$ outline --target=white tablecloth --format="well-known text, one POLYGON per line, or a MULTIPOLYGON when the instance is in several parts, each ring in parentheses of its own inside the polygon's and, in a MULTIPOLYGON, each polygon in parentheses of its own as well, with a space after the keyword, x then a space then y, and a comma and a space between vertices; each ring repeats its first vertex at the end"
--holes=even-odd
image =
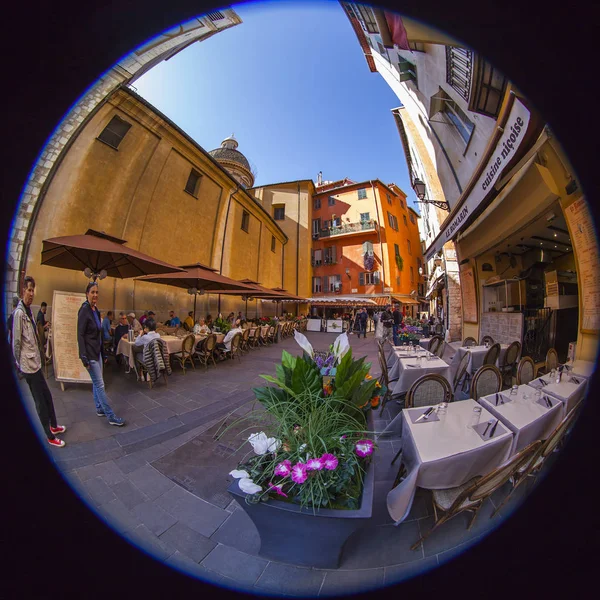
POLYGON ((498 419, 515 434, 511 451, 511 457, 531 443, 539 439, 544 440, 559 424, 563 417, 563 404, 555 399, 556 403, 551 409, 539 404, 535 395, 536 389, 527 385, 520 385, 516 396, 510 396, 510 390, 501 391, 497 407, 494 393, 477 400, 482 406, 498 419), (528 398, 523 397, 528 394, 528 398), (503 405, 501 399, 505 401, 503 405), (508 397, 511 401, 507 402, 508 397))
POLYGON ((421 338, 419 341, 419 345, 426 350, 428 350, 430 341, 431 341, 431 337, 426 337, 428 338, 421 338))
POLYGON ((427 352, 421 353, 421 367, 413 367, 408 365, 417 365, 417 357, 405 357, 407 353, 396 350, 390 355, 391 368, 389 366, 389 378, 391 382, 395 382, 391 386, 393 395, 407 392, 412 384, 420 377, 427 374, 434 373, 440 375, 452 383, 450 366, 444 361, 438 357, 428 360, 426 356, 432 356, 427 352))
POLYGON ((539 378, 533 380, 528 384, 532 387, 536 388, 541 387, 540 380, 544 381, 548 384, 541 388, 544 392, 562 401, 563 405, 563 417, 584 398, 587 388, 588 380, 584 378, 578 379, 579 384, 567 381, 567 375, 565 371, 562 377, 561 382, 558 384, 551 380, 550 376, 547 374, 539 378))
MULTIPOLYGON (((117 348, 117 355, 120 354, 128 358, 129 366, 135 369, 135 354, 132 348, 135 346, 135 342, 130 342, 125 339, 121 338, 117 348)), ((181 351, 183 338, 169 335, 164 335, 160 338, 166 343, 169 354, 172 354, 181 351)), ((196 335, 192 353, 194 352, 197 345, 200 341, 206 339, 207 335, 196 335)), ((219 337, 224 338, 224 334, 217 334, 217 341, 219 341, 219 337)))
MULTIPOLYGON (((489 349, 482 346, 472 346, 467 348, 460 346, 452 358, 451 365, 452 377, 456 373, 460 362, 465 353, 469 353, 470 356, 467 371, 472 375, 482 366, 485 355, 489 349)), ((508 346, 507 344, 501 344, 499 357, 496 362, 496 366, 501 367, 503 359, 508 346)))
MULTIPOLYGON (((512 446, 513 434, 507 431, 485 442, 474 430, 466 428, 477 404, 473 399, 448 404, 447 414, 432 422, 413 424, 407 413, 411 411, 423 413, 424 407, 403 410, 402 460, 408 471, 407 477, 387 495, 387 507, 392 519, 399 523, 408 516, 417 486, 428 489, 442 489, 456 487, 465 483, 475 476, 487 474, 507 460, 512 446)), ((480 420, 486 421, 493 417, 483 406, 480 420)))
POLYGON ((596 363, 590 361, 578 360, 574 360, 572 367, 572 372, 576 377, 579 376, 588 379, 592 377, 595 371, 596 367, 596 363))

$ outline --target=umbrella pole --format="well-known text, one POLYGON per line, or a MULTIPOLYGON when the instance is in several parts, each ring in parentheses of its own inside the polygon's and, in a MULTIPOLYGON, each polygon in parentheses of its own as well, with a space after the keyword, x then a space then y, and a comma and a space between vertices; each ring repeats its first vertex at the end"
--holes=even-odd
POLYGON ((196 307, 197 295, 195 292, 194 297, 194 310, 193 308, 194 314, 194 325, 196 322, 196 307))
POLYGON ((246 297, 245 306, 245 312, 244 316, 247 321, 248 317, 248 297, 246 297))

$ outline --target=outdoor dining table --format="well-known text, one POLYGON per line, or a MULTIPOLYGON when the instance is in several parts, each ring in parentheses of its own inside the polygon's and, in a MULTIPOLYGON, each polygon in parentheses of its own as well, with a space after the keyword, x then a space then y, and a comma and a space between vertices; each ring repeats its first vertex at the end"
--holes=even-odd
POLYGON ((435 373, 440 375, 451 382, 450 367, 444 360, 426 351, 421 351, 418 353, 399 350, 398 347, 395 347, 389 358, 391 365, 389 369, 388 375, 390 382, 393 382, 392 389, 392 395, 396 395, 407 392, 415 381, 420 377, 426 374, 435 373), (417 358, 420 357, 420 365, 417 358))
POLYGON ((488 432, 485 440, 481 437, 490 419, 497 423, 491 412, 482 406, 480 421, 475 430, 468 428, 474 409, 478 404, 474 399, 468 399, 447 404, 447 413, 439 416, 435 413, 427 419, 416 423, 412 421, 423 414, 428 407, 405 409, 401 412, 403 420, 402 435, 402 462, 407 470, 407 476, 386 495, 388 512, 397 525, 408 517, 417 487, 428 489, 446 489, 462 485, 474 477, 486 475, 509 458, 513 442, 513 433, 500 423, 491 439, 488 432))
POLYGON ((536 389, 541 388, 543 392, 560 400, 563 404, 562 417, 566 416, 585 396, 588 380, 584 378, 575 377, 575 381, 568 381, 568 375, 564 371, 561 380, 558 384, 547 374, 531 381, 528 385, 536 389), (547 385, 541 384, 542 381, 547 385))
POLYGON ((596 363, 592 361, 576 360, 572 363, 570 372, 578 378, 580 377, 588 379, 592 377, 596 367, 596 363))
POLYGON ((534 441, 547 439, 550 434, 559 424, 563 417, 563 406, 561 401, 543 393, 540 397, 536 396, 536 389, 528 385, 519 385, 516 395, 511 394, 511 390, 507 389, 497 394, 492 394, 479 398, 479 403, 510 430, 514 433, 513 444, 511 450, 511 456, 518 452, 534 441), (544 396, 548 397, 548 402, 544 401, 544 396))
MULTIPOLYGON (((417 362, 417 355, 409 356, 405 351, 399 350, 399 347, 394 347, 389 360, 393 361, 388 374, 392 396, 407 392, 415 381, 422 376, 433 373, 440 375, 451 383, 450 366, 442 359, 426 351, 421 351, 418 356, 421 356, 421 365, 419 366, 417 362)), ((402 413, 398 413, 390 422, 379 435, 379 437, 389 434, 399 425, 402 417, 402 413)))
POLYGON ((425 337, 427 338, 423 338, 419 339, 419 345, 426 350, 428 350, 429 346, 430 343, 432 338, 430 337, 425 337))
MULTIPOLYGON (((131 372, 132 367, 138 376, 139 376, 135 362, 135 353, 133 349, 135 345, 135 341, 130 343, 126 338, 121 338, 118 345, 116 355, 123 354, 128 360, 129 369, 127 373, 131 372)), ((168 352, 170 354, 180 352, 182 347, 183 338, 169 335, 161 335, 161 339, 166 343, 168 352)), ((192 353, 195 351, 196 345, 207 337, 206 335, 196 335, 194 346, 192 353)))
MULTIPOLYGON (((452 375, 452 378, 457 371, 460 361, 466 352, 470 355, 467 371, 472 375, 482 366, 485 356, 489 349, 482 345, 481 345, 467 347, 459 346, 450 363, 452 375)), ((508 344, 500 344, 500 352, 495 365, 499 367, 509 346, 508 344)))

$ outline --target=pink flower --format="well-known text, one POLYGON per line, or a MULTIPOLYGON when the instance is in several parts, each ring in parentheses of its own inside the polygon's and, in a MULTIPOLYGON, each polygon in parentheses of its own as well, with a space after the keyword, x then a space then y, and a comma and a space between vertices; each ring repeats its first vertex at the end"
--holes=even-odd
POLYGON ((277 494, 287 498, 288 497, 287 494, 284 493, 281 486, 272 484, 273 483, 269 483, 269 488, 270 488, 276 491, 277 494))
POLYGON ((300 484, 304 482, 308 477, 306 464, 299 462, 292 467, 291 473, 291 477, 294 482, 300 484))
POLYGON ((355 449, 358 456, 363 457, 367 456, 373 453, 373 441, 368 439, 364 439, 358 441, 355 446, 355 449))
POLYGON ((288 460, 284 460, 276 466, 274 470, 274 474, 280 476, 285 477, 289 475, 291 471, 291 462, 288 460))
POLYGON ((330 470, 335 470, 338 465, 338 459, 332 454, 323 454, 320 459, 322 462, 325 469, 330 470))
POLYGON ((320 458, 312 458, 306 463, 307 470, 319 470, 323 469, 324 465, 322 459, 320 458))

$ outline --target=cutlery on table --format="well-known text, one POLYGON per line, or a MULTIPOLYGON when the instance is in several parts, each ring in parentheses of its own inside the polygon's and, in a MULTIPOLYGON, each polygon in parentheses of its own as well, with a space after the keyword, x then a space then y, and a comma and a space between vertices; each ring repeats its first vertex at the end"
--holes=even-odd
POLYGON ((544 399, 549 408, 552 408, 552 404, 548 397, 546 396, 544 396, 544 399))
POLYGON ((495 395, 495 402, 496 406, 498 406, 499 400, 499 395, 497 392, 495 395))
POLYGON ((414 422, 416 422, 420 421, 422 419, 426 419, 432 414, 435 409, 435 407, 431 407, 424 413, 414 422))
POLYGON ((495 432, 499 422, 499 419, 498 419, 492 428, 490 432, 490 438, 492 438, 495 432))
POLYGON ((485 430, 484 431, 483 436, 484 438, 489 428, 492 424, 494 420, 493 418, 489 420, 485 430))
POLYGON ((580 383, 579 380, 574 377, 571 377, 571 381, 576 384, 579 384, 580 383))
POLYGON ((547 385, 547 382, 544 381, 546 380, 540 379, 540 382, 542 386, 543 387, 547 385))

